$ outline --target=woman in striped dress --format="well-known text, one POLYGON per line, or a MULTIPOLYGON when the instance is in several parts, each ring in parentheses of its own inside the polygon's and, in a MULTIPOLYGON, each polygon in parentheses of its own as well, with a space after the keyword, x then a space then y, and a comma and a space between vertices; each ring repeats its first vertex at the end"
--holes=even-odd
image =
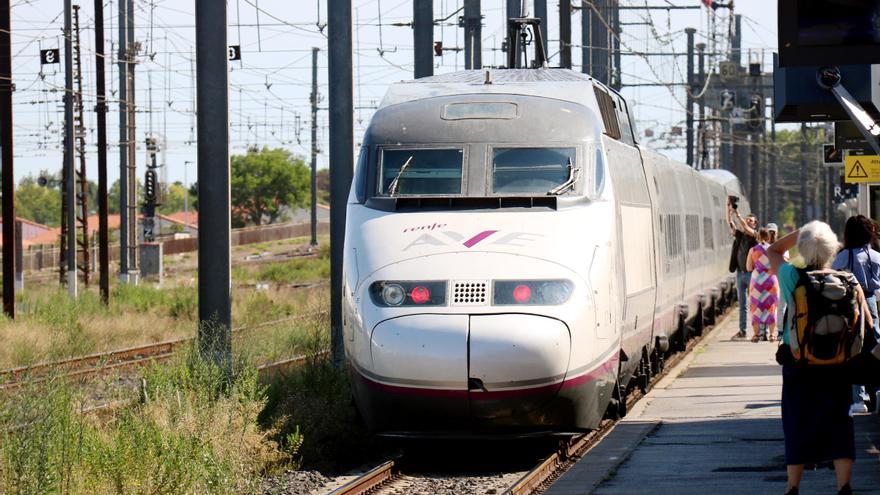
POLYGON ((776 276, 770 272, 770 261, 767 255, 767 250, 769 246, 770 234, 766 228, 761 228, 758 232, 758 239, 759 243, 750 250, 747 262, 747 268, 751 273, 749 292, 749 299, 752 325, 753 331, 752 342, 759 342, 761 326, 765 326, 767 330, 768 340, 776 341, 776 314, 779 297, 779 288, 776 276))

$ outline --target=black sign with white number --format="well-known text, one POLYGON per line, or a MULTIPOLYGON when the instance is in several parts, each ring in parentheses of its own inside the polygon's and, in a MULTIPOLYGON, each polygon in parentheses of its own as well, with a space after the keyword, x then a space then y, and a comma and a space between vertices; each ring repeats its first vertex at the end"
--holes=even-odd
POLYGON ((58 64, 60 60, 60 53, 59 49, 46 49, 44 50, 40 50, 40 57, 42 65, 51 64, 58 64))
POLYGON ((240 45, 230 45, 228 48, 228 60, 231 61, 241 60, 241 52, 240 45))

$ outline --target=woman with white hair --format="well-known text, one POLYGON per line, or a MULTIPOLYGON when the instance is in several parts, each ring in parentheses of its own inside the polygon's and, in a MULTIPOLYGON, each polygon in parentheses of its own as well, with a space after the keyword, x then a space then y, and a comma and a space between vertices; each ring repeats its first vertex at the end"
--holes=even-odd
MULTIPOLYGON (((851 494, 850 481, 855 454, 853 421, 849 413, 851 401, 851 384, 839 368, 828 366, 805 367, 795 364, 789 352, 783 361, 782 417, 785 442, 785 456, 788 476, 787 495, 797 495, 805 464, 833 460, 839 494, 851 494)), ((796 245, 805 265, 804 270, 821 270, 829 267, 839 248, 838 239, 830 227, 823 222, 813 221, 775 242, 767 250, 772 272, 776 274, 780 285, 780 293, 790 308, 794 307, 793 294, 800 278, 800 270, 784 260, 783 254, 796 245)), ((790 328, 793 320, 790 315, 783 323, 782 351, 789 350, 790 328)), ((857 298, 862 308, 861 314, 870 319, 862 289, 856 285, 857 298)))

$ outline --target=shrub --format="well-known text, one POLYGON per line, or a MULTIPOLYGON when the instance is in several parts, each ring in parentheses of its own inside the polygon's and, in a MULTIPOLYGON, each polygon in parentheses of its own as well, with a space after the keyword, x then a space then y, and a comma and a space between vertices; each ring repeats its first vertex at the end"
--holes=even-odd
POLYGON ((253 367, 239 365, 235 374, 198 358, 196 351, 191 349, 178 356, 174 363, 149 367, 145 372, 139 402, 114 414, 110 421, 100 421, 81 413, 83 399, 58 379, 14 397, 4 396, 0 401, 0 492, 13 495, 34 493, 103 494, 153 493, 158 494, 203 493, 227 494, 257 493, 261 476, 287 464, 289 457, 270 436, 275 432, 261 430, 256 418, 265 405, 265 391, 257 383, 257 373, 253 367))
POLYGON ((312 319, 308 358, 305 365, 295 370, 291 375, 275 381, 270 385, 268 405, 261 416, 263 422, 277 431, 277 436, 288 451, 293 453, 296 462, 312 467, 336 469, 358 464, 374 446, 359 419, 351 398, 348 376, 344 371, 333 366, 329 354, 321 352, 329 348, 328 322, 326 317, 312 319), (296 440, 297 444, 291 445, 292 439, 296 440))

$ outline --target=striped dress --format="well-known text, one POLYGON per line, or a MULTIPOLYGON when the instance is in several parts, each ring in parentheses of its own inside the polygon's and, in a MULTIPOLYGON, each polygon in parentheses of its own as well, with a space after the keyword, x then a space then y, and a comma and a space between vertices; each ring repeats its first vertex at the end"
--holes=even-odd
POLYGON ((761 243, 753 247, 750 254, 754 267, 751 276, 749 292, 750 311, 752 315, 752 325, 776 325, 776 312, 779 299, 779 288, 776 276, 770 273, 770 262, 766 251, 768 244, 761 243))

